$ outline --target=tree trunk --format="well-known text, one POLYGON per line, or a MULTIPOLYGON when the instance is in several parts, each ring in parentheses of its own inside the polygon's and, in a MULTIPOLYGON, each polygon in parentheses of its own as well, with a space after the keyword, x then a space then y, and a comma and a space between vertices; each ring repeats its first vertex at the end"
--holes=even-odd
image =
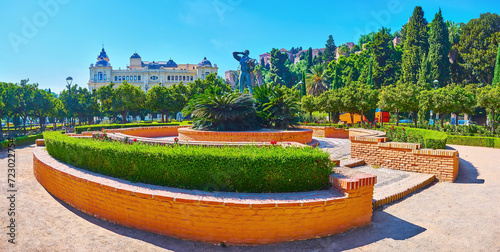
POLYGON ((9 122, 10 117, 8 115, 7 118, 7 122, 6 125, 8 134, 7 132, 7 134, 10 135, 10 131, 9 122))
POLYGON ((57 124, 56 117, 53 117, 53 131, 56 131, 57 129, 57 124))
POLYGON ((399 114, 399 110, 396 110, 396 118, 397 116, 396 126, 399 126, 399 121, 400 119, 399 114))
POLYGON ((492 121, 491 132, 493 133, 495 129, 495 109, 492 109, 492 121))
POLYGON ((122 117, 122 124, 126 124, 127 123, 127 119, 126 118, 127 112, 123 112, 121 113, 122 117))
POLYGON ((414 113, 414 121, 415 119, 414 123, 416 128, 418 127, 417 120, 418 122, 418 110, 415 110, 414 113))
POLYGON ((444 116, 442 116, 440 120, 441 120, 440 123, 441 127, 444 127, 444 116))
MULTIPOLYGON (((0 139, 4 140, 3 139, 3 128, 1 122, 2 115, 1 117, 0 115, 0 139)), ((8 120, 6 125, 8 126, 8 120)))
POLYGON ((165 122, 164 118, 164 114, 162 111, 161 116, 161 120, 163 124, 165 122))
POLYGON ((310 112, 310 119, 312 122, 312 112, 310 112))
POLYGON ((361 121, 363 125, 365 124, 364 120, 363 116, 364 118, 364 111, 362 108, 361 113, 361 121))
POLYGON ((354 125, 354 117, 353 113, 349 113, 350 115, 351 121, 351 125, 354 125))
POLYGON ((166 123, 169 123, 169 118, 168 120, 169 112, 170 111, 166 111, 165 115, 165 119, 166 123))
POLYGON ((22 131, 24 131, 24 135, 26 135, 26 124, 27 116, 23 117, 23 126, 24 130, 22 131))
POLYGON ((381 114, 380 119, 381 126, 383 129, 384 117, 383 119, 384 113, 383 115, 383 110, 380 111, 381 114))
POLYGON ((459 113, 457 111, 455 114, 455 125, 457 129, 458 127, 458 117, 459 113))

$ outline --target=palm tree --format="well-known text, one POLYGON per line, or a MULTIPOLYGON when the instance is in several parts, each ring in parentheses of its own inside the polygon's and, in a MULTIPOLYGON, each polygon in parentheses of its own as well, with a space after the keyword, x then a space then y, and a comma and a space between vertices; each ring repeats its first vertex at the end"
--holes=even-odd
POLYGON ((230 131, 255 130, 259 128, 260 124, 256 117, 256 112, 254 106, 254 101, 252 95, 248 94, 232 93, 222 94, 224 95, 208 94, 199 95, 188 103, 188 105, 183 112, 184 115, 189 113, 194 117, 193 128, 201 130, 230 131))
POLYGON ((325 91, 329 90, 328 89, 327 75, 326 75, 324 70, 324 66, 320 64, 319 64, 312 66, 310 69, 310 73, 307 74, 306 84, 307 88, 307 93, 310 95, 318 96, 325 91))

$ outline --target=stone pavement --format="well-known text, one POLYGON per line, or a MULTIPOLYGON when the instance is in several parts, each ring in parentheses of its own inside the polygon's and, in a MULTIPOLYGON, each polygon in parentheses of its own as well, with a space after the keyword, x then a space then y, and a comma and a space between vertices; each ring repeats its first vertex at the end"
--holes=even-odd
MULTIPOLYGON (((246 247, 223 247, 216 245, 180 240, 121 226, 101 220, 80 212, 51 196, 34 178, 32 163, 33 159, 32 154, 33 146, 16 149, 16 181, 18 188, 16 205, 17 245, 13 245, 7 242, 6 228, 2 228, 0 243, 0 251, 500 251, 500 171, 498 164, 500 149, 460 146, 450 146, 460 151, 460 173, 455 183, 437 183, 412 195, 401 201, 385 206, 374 211, 371 226, 351 230, 341 234, 323 238, 262 246, 246 247)), ((7 227, 9 219, 6 213, 8 208, 6 175, 7 160, 5 151, 0 151, 0 189, 0 196, 4 199, 0 206, 0 227, 7 227)))

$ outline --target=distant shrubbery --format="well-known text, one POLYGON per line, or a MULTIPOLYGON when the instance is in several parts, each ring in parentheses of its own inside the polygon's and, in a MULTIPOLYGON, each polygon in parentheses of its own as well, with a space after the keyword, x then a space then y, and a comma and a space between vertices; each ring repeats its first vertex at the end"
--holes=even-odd
POLYGON ((95 125, 77 126, 75 128, 75 133, 80 133, 84 131, 95 131, 103 129, 127 128, 138 127, 160 126, 176 126, 180 124, 178 123, 131 123, 127 124, 99 124, 95 125))
MULTIPOLYGON (((32 144, 34 143, 36 139, 40 139, 44 137, 43 136, 42 134, 34 134, 36 135, 31 135, 19 137, 15 138, 15 143, 14 141, 15 147, 24 146, 22 145, 32 144)), ((4 149, 8 147, 9 140, 5 140, 0 142, 1 146, 1 149, 4 149)))
POLYGON ((128 144, 117 142, 72 138, 57 132, 44 132, 46 148, 50 154, 61 161, 87 170, 110 176, 137 182, 188 189, 210 190, 237 192, 293 192, 318 190, 327 188, 329 184, 328 177, 331 172, 329 154, 318 149, 276 146, 260 147, 250 145, 238 147, 218 147, 188 146, 154 146, 140 143, 128 144))

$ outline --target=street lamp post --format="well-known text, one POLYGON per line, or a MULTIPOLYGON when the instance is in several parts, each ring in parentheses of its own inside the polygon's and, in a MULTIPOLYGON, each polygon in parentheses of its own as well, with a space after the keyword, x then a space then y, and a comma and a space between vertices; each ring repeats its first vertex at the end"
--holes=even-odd
POLYGON ((303 84, 301 80, 297 85, 299 88, 299 101, 300 105, 299 116, 299 124, 301 121, 301 106, 302 90, 302 86, 303 84))
POLYGON ((68 86, 67 84, 69 95, 68 103, 69 117, 70 121, 70 125, 72 124, 71 117, 71 86, 73 79, 72 77, 67 77, 66 79, 68 86))

